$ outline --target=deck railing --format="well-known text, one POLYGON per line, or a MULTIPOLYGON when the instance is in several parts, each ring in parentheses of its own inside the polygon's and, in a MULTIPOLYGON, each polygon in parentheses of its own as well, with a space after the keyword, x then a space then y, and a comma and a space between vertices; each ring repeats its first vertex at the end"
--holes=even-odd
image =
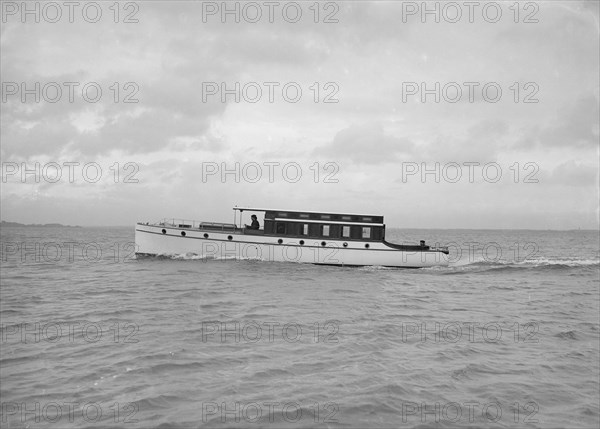
POLYGON ((236 225, 231 223, 207 222, 203 221, 190 220, 174 218, 163 218, 159 223, 159 225, 180 228, 200 229, 221 230, 226 231, 239 229, 236 225))

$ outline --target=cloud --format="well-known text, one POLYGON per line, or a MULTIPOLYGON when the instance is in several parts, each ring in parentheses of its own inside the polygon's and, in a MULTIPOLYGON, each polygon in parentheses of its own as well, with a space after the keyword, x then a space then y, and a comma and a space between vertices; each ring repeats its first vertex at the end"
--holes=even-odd
POLYGON ((574 160, 570 160, 557 166, 546 179, 548 183, 564 186, 579 187, 593 187, 597 189, 599 185, 598 165, 574 160))
POLYGON ((346 159, 358 164, 375 164, 392 162, 398 159, 399 154, 404 153, 409 153, 414 149, 414 145, 409 139, 401 137, 396 137, 385 133, 384 129, 381 123, 373 122, 362 124, 356 124, 341 130, 336 134, 331 143, 325 146, 314 150, 313 154, 316 156, 328 156, 333 159, 346 159))
POLYGON ((505 121, 496 119, 485 119, 473 125, 469 128, 464 136, 457 136, 450 133, 442 131, 436 138, 429 141, 428 144, 423 146, 420 152, 421 158, 425 160, 463 162, 467 161, 472 162, 489 162, 495 160, 501 150, 510 131, 509 125, 505 121))
POLYGON ((598 101, 594 95, 587 95, 579 98, 576 102, 566 106, 561 106, 550 124, 538 124, 526 127, 524 136, 515 145, 532 147, 534 145, 547 148, 558 147, 581 148, 593 148, 599 146, 599 122, 600 114, 598 101))

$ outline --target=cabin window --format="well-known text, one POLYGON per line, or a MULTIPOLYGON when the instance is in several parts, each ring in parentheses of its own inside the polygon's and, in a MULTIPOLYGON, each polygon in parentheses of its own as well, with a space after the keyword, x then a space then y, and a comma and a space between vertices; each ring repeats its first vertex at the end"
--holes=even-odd
POLYGON ((350 226, 343 226, 342 229, 342 237, 350 237, 350 226))
POLYGON ((350 216, 342 216, 341 219, 345 221, 351 221, 352 219, 352 217, 350 216))
POLYGON ((364 239, 371 238, 371 227, 363 227, 362 230, 362 238, 364 239))
POLYGON ((278 217, 288 217, 288 213, 284 212, 279 212, 278 215, 278 217))
POLYGON ((299 213, 299 218, 307 219, 309 218, 309 214, 307 214, 301 213, 300 215, 299 213))
POLYGON ((321 219, 327 219, 327 220, 331 219, 331 216, 329 215, 322 214, 321 217, 321 219))
POLYGON ((322 225, 321 234, 323 236, 324 236, 328 237, 330 234, 330 225, 322 225))
POLYGON ((276 233, 279 234, 286 234, 286 223, 281 222, 277 222, 276 225, 276 233))
POLYGON ((300 235, 308 235, 309 225, 307 224, 301 224, 300 227, 300 235))
POLYGON ((364 222, 372 222, 373 218, 372 220, 372 217, 363 217, 362 220, 364 222))

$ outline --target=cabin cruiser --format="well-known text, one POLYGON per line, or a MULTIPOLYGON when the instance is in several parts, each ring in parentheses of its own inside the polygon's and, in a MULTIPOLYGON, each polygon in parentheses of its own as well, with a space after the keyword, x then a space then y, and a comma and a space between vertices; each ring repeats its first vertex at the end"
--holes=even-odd
POLYGON ((255 259, 269 261, 306 263, 345 266, 378 266, 408 268, 417 268, 448 265, 448 247, 425 245, 424 240, 417 245, 394 244, 386 241, 384 218, 380 215, 265 209, 235 206, 233 223, 220 223, 167 219, 154 223, 137 223, 135 230, 136 256, 190 256, 205 259, 255 259), (243 212, 264 213, 262 228, 255 229, 243 223, 243 212))

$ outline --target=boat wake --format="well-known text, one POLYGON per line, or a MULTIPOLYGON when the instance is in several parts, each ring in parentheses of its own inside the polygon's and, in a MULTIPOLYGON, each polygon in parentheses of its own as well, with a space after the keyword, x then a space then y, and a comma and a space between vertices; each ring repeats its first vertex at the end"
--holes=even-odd
MULTIPOLYGON (((467 261, 450 262, 449 266, 437 266, 417 269, 417 271, 438 272, 444 274, 452 274, 493 271, 493 272, 519 270, 570 270, 580 268, 600 269, 600 259, 552 258, 541 257, 539 258, 519 261, 511 260, 490 261, 483 258, 467 261)), ((228 255, 220 256, 212 254, 207 255, 191 253, 183 254, 161 254, 157 255, 137 254, 136 259, 180 260, 185 261, 246 261, 269 262, 268 259, 257 257, 241 257, 237 255, 228 255)), ((351 267, 363 271, 380 271, 395 270, 399 268, 372 265, 374 266, 351 267)))
POLYGON ((213 254, 207 255, 192 253, 178 254, 180 253, 163 253, 155 255, 136 253, 136 259, 148 259, 171 260, 188 260, 193 261, 197 260, 204 261, 226 261, 230 260, 233 261, 237 260, 244 261, 268 261, 267 259, 256 257, 242 257, 235 255, 218 256, 213 254))
POLYGON ((439 267, 427 268, 428 271, 432 269, 451 272, 472 271, 509 270, 568 270, 580 268, 600 268, 600 259, 556 258, 558 259, 541 257, 540 258, 517 261, 513 260, 509 260, 491 261, 482 259, 473 261, 450 263, 448 267, 439 267))

